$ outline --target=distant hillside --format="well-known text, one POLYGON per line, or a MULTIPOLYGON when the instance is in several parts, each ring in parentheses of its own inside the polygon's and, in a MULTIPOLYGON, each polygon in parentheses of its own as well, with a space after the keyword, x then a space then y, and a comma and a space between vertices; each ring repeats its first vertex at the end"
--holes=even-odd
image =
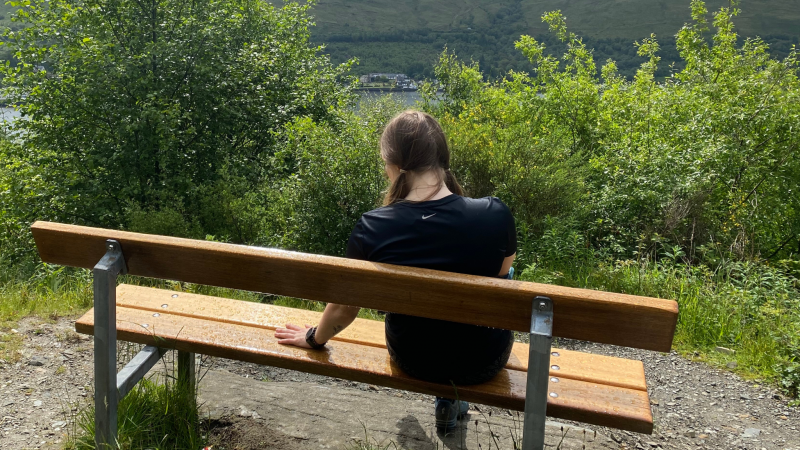
MULTIPOLYGON (((526 69, 526 61, 513 49, 513 43, 522 34, 539 36, 554 47, 557 43, 548 38, 546 25, 541 22, 543 12, 560 9, 567 19, 568 27, 580 35, 592 46, 599 61, 612 58, 620 62, 621 71, 631 76, 641 60, 635 56, 634 42, 655 32, 664 49, 663 55, 665 63, 660 75, 668 74, 668 62, 677 60, 673 36, 690 19, 689 0, 540 0, 536 1, 502 0, 319 0, 313 11, 318 25, 313 32, 316 42, 328 43, 328 51, 337 63, 355 55, 362 61, 356 72, 387 71, 401 71, 421 76, 430 74, 429 68, 445 45, 465 59, 479 60, 487 73, 498 76, 512 68, 526 69)), ((760 36, 772 45, 776 56, 784 56, 800 36, 800 9, 796 0, 743 0, 740 5, 742 13, 735 21, 740 36, 760 36)), ((714 11, 729 2, 720 0, 711 0, 706 3, 709 10, 714 11)))
MULTIPOLYGON (((690 19, 689 0, 417 0, 319 0, 312 10, 317 25, 312 31, 316 43, 325 43, 333 61, 338 63, 357 56, 361 63, 354 69, 357 74, 386 71, 407 73, 415 78, 432 77, 432 67, 445 45, 465 60, 477 60, 486 74, 493 77, 503 76, 509 69, 528 70, 530 66, 527 61, 513 46, 521 34, 529 34, 545 42, 555 54, 562 50, 562 46, 548 32, 540 17, 544 12, 560 9, 566 17, 570 30, 583 36, 589 47, 595 50, 596 59, 600 64, 609 58, 616 60, 622 74, 632 76, 642 59, 637 56, 633 42, 655 33, 662 46, 660 76, 668 75, 670 63, 679 60, 672 37, 690 19)), ((760 36, 771 45, 773 55, 783 58, 800 39, 800 0, 741 0, 742 13, 735 21, 740 36, 760 36)), ((20 27, 10 20, 15 9, 0 0, 0 26, 20 27)), ((708 0, 707 7, 712 12, 729 2, 721 0, 708 0)), ((0 51, 0 59, 11 58, 11 49, 3 47, 0 51)))

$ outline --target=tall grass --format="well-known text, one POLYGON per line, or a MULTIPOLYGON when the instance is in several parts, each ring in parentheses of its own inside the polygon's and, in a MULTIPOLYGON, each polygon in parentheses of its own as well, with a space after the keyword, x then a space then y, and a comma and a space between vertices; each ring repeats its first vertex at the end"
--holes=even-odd
MULTIPOLYGON (((201 431, 196 388, 179 382, 171 376, 165 376, 162 383, 158 378, 141 380, 120 402, 118 408, 118 442, 120 450, 160 449, 195 450, 202 448, 205 440, 201 431)), ((65 448, 69 450, 94 450, 94 409, 92 405, 80 410, 76 418, 74 429, 65 448)))
POLYGON ((25 269, 4 265, 0 260, 0 327, 6 328, 21 318, 33 315, 48 319, 54 319, 59 316, 77 314, 89 308, 92 302, 92 287, 91 274, 87 271, 43 264, 33 269, 25 269))
POLYGON ((675 341, 676 348, 685 352, 698 352, 711 362, 722 363, 735 359, 739 371, 747 375, 777 379, 784 367, 800 361, 800 299, 797 279, 761 263, 724 261, 713 268, 704 265, 694 266, 680 263, 670 258, 664 258, 659 261, 647 260, 601 261, 588 258, 582 260, 544 262, 532 264, 520 276, 524 280, 677 300, 680 312, 675 341), (718 345, 736 350, 735 355, 729 356, 711 351, 718 345))

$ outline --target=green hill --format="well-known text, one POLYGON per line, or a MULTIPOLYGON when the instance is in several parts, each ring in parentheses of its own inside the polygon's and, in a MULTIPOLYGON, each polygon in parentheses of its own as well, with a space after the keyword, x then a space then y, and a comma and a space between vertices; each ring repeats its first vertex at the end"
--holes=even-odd
MULTIPOLYGON (((317 25, 314 34, 316 41, 328 44, 328 51, 337 63, 355 55, 362 62, 356 70, 359 74, 374 71, 400 71, 418 76, 431 75, 429 69, 445 44, 463 59, 481 61, 483 70, 497 77, 511 68, 526 69, 526 61, 513 49, 513 43, 522 34, 539 36, 554 47, 558 44, 547 35, 547 26, 540 21, 543 12, 560 9, 566 17, 569 28, 580 35, 594 48, 600 62, 610 57, 618 61, 622 72, 631 76, 641 60, 635 56, 634 42, 655 32, 664 49, 664 63, 661 75, 666 75, 669 62, 677 60, 673 36, 690 18, 689 0, 545 0, 533 1, 511 0, 411 0, 399 1, 377 0, 319 0, 313 11, 317 25)), ((743 13, 735 20, 740 36, 760 36, 771 44, 776 56, 784 56, 800 36, 800 8, 795 0, 743 0, 740 4, 743 13)), ((729 2, 720 0, 711 0, 706 3, 709 10, 714 11, 729 2)))
MULTIPOLYGON (((493 77, 503 76, 509 69, 528 70, 530 66, 527 61, 513 46, 521 34, 529 34, 545 42, 556 55, 562 50, 562 45, 550 35, 540 18, 544 12, 560 9, 566 17, 570 30, 584 37, 600 63, 609 58, 616 60, 622 74, 632 76, 642 59, 637 56, 633 42, 655 33, 662 46, 660 76, 668 76, 670 63, 679 61, 672 36, 690 19, 689 0, 498 0, 319 0, 312 10, 317 25, 312 31, 316 43, 325 43, 333 61, 339 63, 356 56, 361 63, 354 69, 357 74, 373 72, 404 72, 416 78, 432 77, 432 68, 445 45, 463 59, 478 61, 486 74, 493 77)), ((797 5, 798 0, 741 0, 742 13, 735 20, 740 36, 760 36, 771 45, 772 53, 777 57, 783 57, 800 38, 800 9, 797 5)), ((0 26, 21 26, 10 21, 14 8, 0 1, 0 26)), ((729 2, 721 0, 709 0, 706 7, 713 12, 729 2)), ((0 60, 11 57, 10 49, 0 47, 0 60)))

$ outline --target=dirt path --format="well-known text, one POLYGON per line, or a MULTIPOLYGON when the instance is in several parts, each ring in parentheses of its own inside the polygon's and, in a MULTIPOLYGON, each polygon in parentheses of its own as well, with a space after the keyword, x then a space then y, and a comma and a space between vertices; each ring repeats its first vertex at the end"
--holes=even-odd
MULTIPOLYGON (((800 450, 800 408, 790 408, 780 394, 769 388, 745 381, 732 374, 712 369, 703 364, 689 361, 675 354, 664 354, 561 340, 559 347, 639 359, 645 363, 656 426, 655 434, 648 436, 601 428, 595 430, 620 449, 759 449, 800 450)), ((60 448, 70 427, 69 416, 80 404, 91 400, 92 366, 92 343, 89 338, 74 333, 72 320, 62 319, 55 323, 45 323, 37 318, 21 321, 16 331, 3 330, 0 334, 20 336, 21 342, 17 361, 0 365, 0 449, 7 450, 42 448, 60 448)), ((429 396, 268 367, 218 359, 213 362, 215 369, 223 369, 238 376, 256 380, 303 383, 360 390, 384 397, 386 403, 401 399, 422 404, 432 403, 429 396)), ((232 428, 221 427, 219 433, 227 433, 225 439, 241 435, 242 419, 237 418, 232 428)), ((507 412, 496 410, 501 416, 507 412)))

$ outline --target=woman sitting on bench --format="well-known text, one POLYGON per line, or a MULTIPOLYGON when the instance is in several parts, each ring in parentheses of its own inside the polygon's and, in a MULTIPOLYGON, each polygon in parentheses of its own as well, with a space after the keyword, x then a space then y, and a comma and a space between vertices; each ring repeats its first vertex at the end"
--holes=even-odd
MULTIPOLYGON (((466 197, 450 169, 450 154, 445 136, 438 122, 431 115, 416 111, 406 111, 393 118, 386 127, 380 141, 381 156, 385 163, 385 170, 391 183, 384 200, 384 206, 363 214, 353 230, 347 245, 346 257, 369 261, 491 277, 511 277, 517 243, 514 220, 507 206, 495 197, 476 199, 466 197)), ((385 321, 387 347, 393 361, 409 375, 430 382, 461 385, 479 384, 491 380, 507 363, 513 343, 513 335, 511 331, 391 313, 387 313, 385 321)), ((319 325, 314 327, 289 324, 275 333, 281 344, 310 348, 322 348, 326 342, 353 322, 359 311, 358 307, 328 304, 319 325)), ((457 420, 465 415, 469 407, 466 403, 437 397, 435 405, 436 426, 445 430, 455 427, 457 420)))

